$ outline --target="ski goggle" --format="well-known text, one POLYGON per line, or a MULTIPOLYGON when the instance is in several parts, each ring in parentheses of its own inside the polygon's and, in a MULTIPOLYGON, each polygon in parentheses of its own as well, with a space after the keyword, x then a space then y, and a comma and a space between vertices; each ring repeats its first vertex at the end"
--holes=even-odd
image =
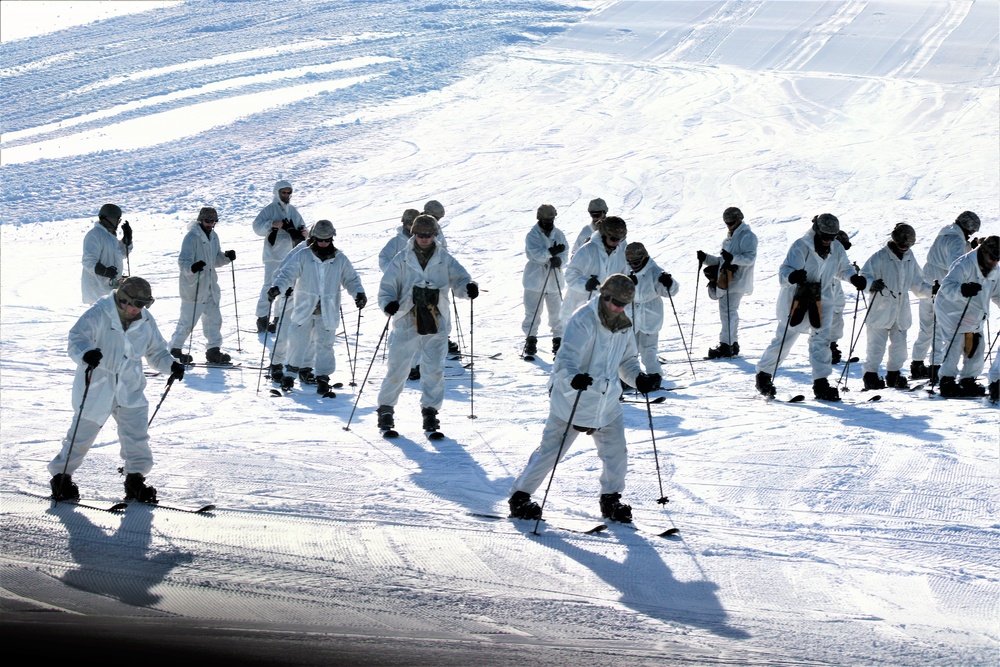
POLYGON ((415 233, 414 236, 421 239, 431 239, 435 237, 435 234, 423 233, 415 233))
POLYGON ((119 294, 117 298, 118 302, 123 305, 129 305, 138 308, 147 308, 154 303, 155 300, 152 296, 146 299, 137 297, 133 297, 123 294, 119 294))
POLYGON ((620 308, 625 308, 628 304, 628 302, 623 302, 607 294, 604 298, 605 301, 607 301, 620 308))
POLYGON ((821 241, 831 242, 836 238, 837 234, 817 233, 817 234, 821 241))
POLYGON ((605 212, 597 211, 590 211, 590 216, 595 219, 603 218, 605 216, 605 212))
POLYGON ((604 237, 608 243, 619 243, 622 239, 621 237, 613 236, 606 236, 604 237))

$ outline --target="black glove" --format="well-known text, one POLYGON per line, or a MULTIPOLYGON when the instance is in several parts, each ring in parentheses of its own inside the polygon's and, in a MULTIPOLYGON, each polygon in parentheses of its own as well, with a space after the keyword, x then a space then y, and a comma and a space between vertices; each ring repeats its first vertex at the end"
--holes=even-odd
POLYGON ((696 254, 697 254, 697 258, 699 262, 699 263, 703 263, 707 260, 707 255, 704 251, 698 250, 696 254))
POLYGON ((194 273, 198 273, 202 271, 206 265, 205 261, 200 260, 191 265, 191 271, 194 273))
POLYGON ((585 284, 585 288, 588 292, 592 292, 600 287, 600 283, 596 276, 592 275, 585 284))
POLYGON ((118 269, 114 266, 110 266, 106 267, 99 262, 95 266, 95 273, 99 276, 109 278, 115 278, 118 273, 118 269))
POLYGON ((392 316, 398 312, 400 305, 398 301, 391 301, 385 307, 384 311, 387 315, 392 316))
POLYGON ((673 284, 673 280, 671 275, 663 271, 658 278, 658 280, 663 286, 669 290, 673 284))
POLYGON ((479 289, 477 283, 469 282, 466 289, 467 294, 470 299, 474 299, 478 297, 479 293, 479 289))
POLYGON ((359 292, 356 296, 355 300, 355 304, 358 310, 363 309, 367 303, 367 298, 364 292, 359 292))
POLYGON ((881 278, 874 280, 870 288, 870 292, 876 292, 880 293, 887 287, 881 278))
POLYGON ((980 238, 975 238, 975 237, 970 240, 970 245, 972 249, 977 249, 984 239, 980 238))
POLYGON ((935 280, 932 287, 932 296, 936 295, 940 289, 940 285, 939 281, 935 280))
POLYGON ((294 287, 290 286, 285 290, 285 295, 286 297, 290 297, 293 293, 293 288, 294 287))
POLYGON ((291 238, 293 243, 293 247, 304 241, 305 237, 303 229, 298 229, 293 226, 288 232, 291 238))
POLYGON ((637 375, 635 384, 636 388, 640 393, 645 394, 660 388, 662 379, 660 374, 651 374, 641 373, 637 375))
POLYGON ((628 275, 629 279, 633 282, 633 284, 637 286, 638 284, 638 279, 637 275, 633 272, 628 275))
POLYGON ((267 293, 268 301, 273 302, 281 292, 277 286, 273 286, 269 288, 267 293))
POLYGON ((846 232, 842 230, 840 230, 835 237, 837 241, 839 241, 846 251, 851 248, 852 244, 846 232))
POLYGON ((867 279, 863 276, 859 274, 854 274, 849 279, 852 285, 859 291, 863 291, 867 285, 867 279))
POLYGON ((960 290, 963 297, 970 298, 976 296, 980 292, 982 288, 981 284, 973 282, 962 283, 960 290))
POLYGON ((174 361, 171 366, 171 378, 178 380, 182 380, 184 375, 185 369, 184 365, 179 362, 174 361))
POLYGON ((132 229, 128 221, 126 221, 121 225, 122 233, 122 241, 126 247, 132 245, 132 240, 133 236, 132 229))
POLYGON ((234 261, 236 257, 236 253, 235 250, 227 250, 224 254, 230 261, 234 261))
POLYGON ((566 246, 563 244, 555 244, 549 248, 549 252, 554 256, 560 254, 566 250, 566 246))
POLYGON ((554 256, 549 260, 549 264, 551 268, 559 268, 562 264, 562 260, 558 256, 554 256))
POLYGON ((726 250, 722 250, 721 255, 725 263, 731 263, 734 257, 731 253, 726 250))
POLYGON ((99 364, 103 357, 103 355, 99 347, 88 351, 83 354, 82 359, 90 368, 96 368, 99 364))
POLYGON ((290 234, 294 227, 294 223, 289 219, 286 218, 281 220, 282 229, 287 230, 290 234))
POLYGON ((269 234, 268 233, 267 240, 269 245, 273 246, 276 240, 276 236, 279 229, 273 228, 269 234))
POLYGON ((570 384, 572 388, 578 391, 583 391, 593 384, 593 379, 589 374, 583 373, 575 375, 570 384))
POLYGON ((807 277, 807 273, 805 269, 798 269, 791 272, 788 277, 789 284, 795 285, 800 284, 806 282, 807 277))

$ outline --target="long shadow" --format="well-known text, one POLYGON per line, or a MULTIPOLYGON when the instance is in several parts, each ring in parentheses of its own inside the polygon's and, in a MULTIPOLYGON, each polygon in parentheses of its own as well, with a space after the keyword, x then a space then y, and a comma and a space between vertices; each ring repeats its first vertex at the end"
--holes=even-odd
POLYGON ((625 560, 621 562, 584 549, 569 541, 555 531, 546 532, 538 543, 550 547, 579 562, 621 593, 619 602, 645 616, 670 623, 703 628, 720 637, 741 640, 751 638, 749 633, 730 624, 727 614, 716 594, 720 586, 708 580, 685 582, 678 581, 648 540, 635 534, 628 527, 615 528, 615 533, 625 537, 619 541, 627 547, 625 560))
POLYGON ((130 506, 117 530, 110 535, 90 521, 83 510, 73 510, 72 505, 62 504, 48 510, 62 521, 69 534, 68 545, 77 568, 65 573, 60 579, 72 587, 113 598, 130 605, 149 608, 161 601, 161 596, 152 592, 153 588, 160 583, 173 568, 193 560, 193 553, 175 549, 150 555, 152 519, 153 509, 141 506, 130 506))

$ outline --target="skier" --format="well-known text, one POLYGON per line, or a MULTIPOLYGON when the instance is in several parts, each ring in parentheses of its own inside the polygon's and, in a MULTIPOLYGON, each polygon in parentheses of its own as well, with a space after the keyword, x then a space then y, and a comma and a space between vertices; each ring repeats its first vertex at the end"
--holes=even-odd
POLYGON ((560 347, 563 328, 561 318, 563 274, 562 266, 568 258, 566 236, 554 225, 557 212, 553 205, 543 204, 537 209, 536 216, 537 224, 533 225, 525 239, 525 253, 527 260, 522 277, 525 315, 521 329, 526 338, 524 355, 534 355, 537 351, 537 335, 540 324, 543 301, 548 314, 548 322, 552 337, 552 354, 557 353, 560 347))
POLYGON ((451 328, 449 293, 475 300, 479 293, 478 286, 456 259, 435 242, 440 229, 434 216, 423 214, 416 218, 411 226, 412 236, 405 249, 393 259, 382 278, 379 291, 379 307, 392 319, 393 330, 389 340, 388 368, 378 395, 378 427, 385 432, 394 429, 394 408, 405 383, 414 358, 418 353, 421 363, 421 407, 424 431, 437 432, 439 427, 438 413, 444 401, 444 363, 447 351, 447 335, 451 328))
POLYGON ((288 180, 278 180, 273 187, 273 200, 261 210, 252 223, 252 228, 257 235, 264 238, 262 257, 264 265, 264 280, 256 307, 256 322, 258 334, 266 331, 275 332, 277 323, 276 315, 269 324, 267 317, 269 310, 268 290, 273 284, 273 274, 283 260, 293 248, 304 240, 305 222, 294 205, 289 202, 294 189, 288 180))
POLYGON ((1000 307, 1000 270, 996 269, 1000 256, 1000 236, 989 236, 976 249, 967 253, 954 263, 942 281, 935 305, 937 324, 934 364, 939 365, 940 381, 939 390, 942 397, 972 397, 985 395, 985 388, 976 381, 984 366, 985 347, 989 342, 983 340, 982 331, 983 323, 989 316, 990 300, 1000 307), (962 356, 962 371, 958 372, 958 357, 962 356))
POLYGON ((624 274, 628 271, 623 242, 627 234, 627 225, 621 217, 612 216, 603 219, 597 232, 572 257, 565 271, 566 289, 561 313, 564 327, 577 308, 589 300, 607 277, 616 273, 624 274))
POLYGON ((588 203, 588 212, 592 220, 584 226, 573 245, 571 255, 575 255, 578 250, 592 238, 597 231, 600 224, 606 217, 609 209, 605 201, 601 198, 595 198, 588 203))
MULTIPOLYGON (((979 230, 981 222, 977 214, 970 211, 965 211, 958 215, 954 223, 946 225, 939 231, 928 252, 922 272, 925 280, 932 283, 942 281, 955 261, 973 249, 969 237, 979 230)), ((937 369, 931 369, 925 364, 935 331, 934 302, 935 297, 920 299, 918 314, 919 331, 912 348, 911 361, 911 375, 912 379, 923 378, 931 378, 937 381, 937 369)))
POLYGON ((122 240, 117 239, 117 232, 122 214, 121 208, 116 204, 108 203, 102 206, 99 212, 98 221, 84 237, 82 259, 82 302, 92 304, 113 291, 118 281, 124 277, 124 264, 123 257, 132 251, 132 230, 127 220, 122 226, 122 240))
POLYGON ((866 318, 867 336, 866 358, 862 366, 865 389, 881 389, 886 387, 902 389, 907 387, 907 378, 900 373, 908 351, 906 339, 912 320, 908 291, 920 297, 930 297, 934 286, 925 282, 920 268, 911 249, 916 240, 915 228, 905 223, 899 223, 893 228, 889 243, 869 258, 862 268, 861 274, 868 282, 871 294, 866 318), (889 353, 884 380, 878 373, 888 341, 889 353))
POLYGON ((738 356, 740 351, 738 340, 739 316, 739 305, 744 295, 752 294, 754 269, 758 243, 757 237, 745 222, 743 212, 738 207, 728 207, 723 213, 723 220, 729 232, 722 244, 721 256, 710 255, 700 250, 696 253, 698 260, 706 265, 706 274, 709 279, 709 296, 718 301, 721 324, 720 341, 718 347, 708 349, 708 359, 728 358, 738 356))
POLYGON ((154 301, 149 283, 141 278, 133 276, 124 279, 113 293, 100 298, 82 315, 71 329, 68 338, 68 354, 78 365, 73 388, 74 419, 63 441, 61 451, 48 465, 52 497, 57 500, 71 500, 80 498, 78 486, 72 481, 72 475, 79 467, 109 416, 115 418, 124 464, 126 498, 147 502, 156 502, 156 489, 145 484, 145 477, 154 465, 148 435, 148 402, 144 393, 146 382, 142 366, 142 356, 154 368, 179 380, 183 378, 184 367, 173 359, 152 315, 146 310, 154 301))
POLYGON ((289 342, 287 374, 282 379, 282 388, 291 389, 294 385, 295 374, 305 384, 317 384, 317 394, 325 396, 330 392, 330 377, 336 369, 334 350, 337 329, 340 324, 340 292, 342 287, 353 295, 356 307, 360 310, 367 304, 367 298, 357 273, 348 258, 334 246, 335 228, 330 220, 319 220, 312 228, 307 242, 293 250, 282 263, 274 277, 274 284, 267 292, 271 300, 293 287, 293 300, 282 327, 286 328, 289 342))
POLYGON ((836 303, 836 291, 841 289, 837 279, 848 281, 859 291, 864 289, 867 283, 864 277, 855 273, 841 244, 833 242, 840 230, 839 221, 833 214, 824 213, 813 218, 812 228, 790 246, 785 259, 779 269, 780 289, 777 306, 779 324, 774 338, 756 366, 756 388, 764 396, 773 396, 775 391, 772 381, 774 371, 784 359, 800 334, 809 332, 809 355, 812 371, 814 397, 821 400, 840 401, 838 389, 829 385, 828 377, 832 370, 832 354, 829 337, 832 317, 821 316, 820 302, 836 303))
POLYGON ((378 259, 380 270, 384 273, 392 259, 401 251, 405 248, 407 242, 411 236, 411 227, 413 220, 421 213, 417 210, 411 208, 404 211, 401 218, 401 225, 397 229, 397 233, 383 248, 380 252, 378 259))
MULTIPOLYGON (((830 334, 831 364, 841 364, 842 354, 838 344, 844 333, 844 312, 847 298, 842 287, 838 285, 834 292, 835 299, 832 307, 830 334)), ((835 239, 846 251, 851 249, 852 243, 846 232, 841 228, 835 239)), ((860 272, 856 265, 852 263, 856 273, 860 272)))
POLYGON ((222 343, 220 301, 221 294, 216 269, 235 260, 236 254, 234 250, 221 251, 219 238, 214 231, 218 218, 217 209, 204 206, 184 237, 178 258, 181 311, 170 345, 170 353, 184 364, 193 364, 193 356, 182 352, 183 346, 200 318, 206 339, 206 359, 209 364, 230 364, 231 356, 219 350, 222 343))
MULTIPOLYGON (((436 246, 443 250, 447 250, 447 246, 440 223, 441 219, 445 216, 445 210, 442 204, 438 201, 433 199, 426 202, 423 208, 423 214, 432 216, 438 224, 438 233, 434 240, 436 246)), ((449 337, 447 341, 448 353, 454 355, 460 354, 460 349, 457 343, 449 337)), ((410 372, 408 380, 420 380, 420 367, 418 363, 410 372)))
POLYGON ((630 269, 629 277, 635 285, 635 294, 630 307, 627 311, 631 319, 639 357, 642 366, 647 374, 661 374, 662 368, 657 354, 658 344, 658 336, 664 320, 663 297, 677 295, 680 285, 650 257, 644 245, 638 242, 632 242, 625 247, 625 256, 630 269))
POLYGON ((603 517, 626 523, 631 521, 631 506, 621 503, 627 468, 627 455, 622 408, 619 401, 622 381, 637 387, 644 395, 660 387, 660 375, 641 373, 635 341, 626 311, 635 294, 635 288, 631 280, 623 274, 612 274, 600 285, 600 296, 576 311, 566 327, 562 346, 556 358, 549 381, 550 411, 542 433, 541 443, 531 455, 525 468, 514 482, 508 502, 511 517, 534 520, 541 518, 541 507, 530 498, 555 466, 560 456, 566 454, 580 433, 592 434, 602 463, 600 507, 603 517))

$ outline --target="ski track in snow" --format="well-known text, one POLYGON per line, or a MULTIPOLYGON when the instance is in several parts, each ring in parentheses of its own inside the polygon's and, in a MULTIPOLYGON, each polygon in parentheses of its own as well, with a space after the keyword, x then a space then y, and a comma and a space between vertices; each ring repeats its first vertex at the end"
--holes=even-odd
MULTIPOLYGON (((844 404, 769 402, 753 396, 754 362, 775 332, 776 269, 813 214, 831 210, 850 233, 859 265, 884 242, 891 223, 905 219, 917 228, 920 261, 940 227, 965 208, 980 213, 985 234, 999 232, 996 4, 927 2, 477 3, 332 2, 320 4, 229 3, 172 6, 1 45, 4 100, 0 362, 4 535, 0 596, 76 613, 302 624, 375 635, 568 645, 645 661, 681 650, 689 661, 752 664, 989 664, 997 646, 997 409, 982 401, 946 401, 926 393, 885 391, 877 404, 861 391, 861 364, 852 364, 844 404), (656 539, 618 526, 593 536, 470 517, 469 512, 504 513, 508 489, 537 442, 548 408, 546 386, 552 358, 544 320, 536 362, 520 361, 522 242, 540 202, 552 203, 571 243, 592 197, 603 196, 681 287, 673 304, 694 363, 688 363, 669 300, 659 347, 670 391, 661 405, 634 404, 624 406, 631 467, 626 498, 645 525, 681 528, 680 538, 656 539), (151 312, 168 339, 177 320, 176 261, 184 226, 202 204, 219 208, 222 247, 236 249, 238 261, 220 271, 225 342, 242 369, 192 369, 171 389, 149 431, 158 463, 150 477, 165 504, 220 507, 207 517, 132 506, 121 516, 30 499, 17 490, 41 491, 72 414, 66 333, 80 314, 78 248, 104 200, 121 202, 136 234, 131 269, 151 281, 157 300, 151 312), (278 178, 289 178, 306 221, 329 216, 368 293, 354 375, 337 337, 337 398, 321 399, 310 386, 275 399, 259 376, 262 336, 235 330, 250 328, 263 273, 250 223, 278 178), (410 381, 395 412, 400 438, 385 441, 374 427, 385 340, 363 386, 385 318, 376 308, 377 256, 405 209, 434 197, 445 203, 448 246, 481 284, 481 299, 458 301, 464 350, 475 347, 475 372, 448 361, 442 441, 428 441, 420 429, 418 384, 410 381), (701 356, 716 341, 717 309, 696 272, 695 249, 715 252, 723 237, 721 209, 740 205, 760 240, 754 293, 743 300, 740 358, 706 363, 701 356), (203 130, 165 125, 194 111, 203 130), (698 285, 696 339, 689 340, 698 285)), ((582 436, 558 467, 546 508, 555 515, 597 519, 600 465, 592 440, 582 436)), ((121 496, 118 443, 109 422, 75 477, 86 499, 101 504, 121 496)), ((811 392, 806 343, 800 339, 776 377, 779 396, 811 392)), ((353 352, 358 313, 345 302, 347 338, 353 352)), ((147 379, 152 414, 167 378, 147 379)), ((845 311, 844 353, 854 314, 853 293, 845 311)), ((204 340, 196 329, 193 354, 201 361, 204 340)))

